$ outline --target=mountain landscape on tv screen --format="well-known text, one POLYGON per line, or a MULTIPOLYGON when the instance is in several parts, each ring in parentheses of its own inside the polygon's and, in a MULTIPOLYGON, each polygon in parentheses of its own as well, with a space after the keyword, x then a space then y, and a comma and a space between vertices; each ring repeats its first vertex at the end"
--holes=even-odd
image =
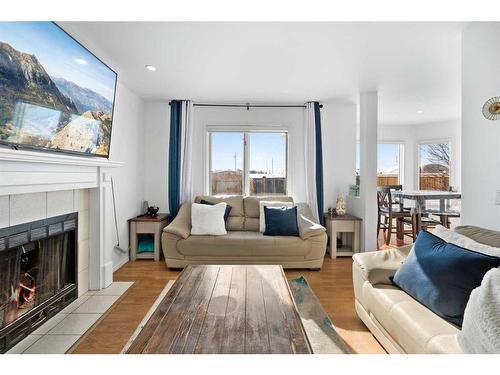
POLYGON ((35 55, 21 52, 7 43, 0 41, 0 140, 7 142, 38 147, 59 149, 108 156, 112 119, 113 103, 101 95, 88 88, 82 87, 68 79, 59 77, 51 77, 35 55))

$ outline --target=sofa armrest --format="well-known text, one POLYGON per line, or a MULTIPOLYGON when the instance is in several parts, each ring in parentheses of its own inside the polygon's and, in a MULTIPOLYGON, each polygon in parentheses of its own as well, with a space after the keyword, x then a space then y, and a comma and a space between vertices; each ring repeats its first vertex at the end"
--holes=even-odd
POLYGON ((300 238, 304 240, 311 237, 320 235, 326 231, 326 229, 316 221, 309 206, 304 204, 303 206, 299 207, 297 211, 297 222, 299 230, 299 234, 300 238))
POLYGON ((370 252, 360 253, 353 255, 354 266, 357 266, 361 271, 363 278, 372 284, 386 284, 391 285, 392 283, 390 279, 405 260, 412 246, 411 245, 400 248, 395 248, 386 250, 382 250, 370 252))
POLYGON ((178 213, 174 220, 167 226, 163 230, 167 233, 175 235, 181 238, 185 239, 189 237, 191 232, 191 204, 185 202, 180 208, 178 213))

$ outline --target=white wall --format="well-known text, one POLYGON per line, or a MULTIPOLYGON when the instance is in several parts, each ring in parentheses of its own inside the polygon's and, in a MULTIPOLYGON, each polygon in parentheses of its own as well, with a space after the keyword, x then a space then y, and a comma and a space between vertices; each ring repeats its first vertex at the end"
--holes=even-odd
MULTIPOLYGON (((127 250, 129 245, 128 230, 128 224, 127 220, 141 213, 144 194, 144 175, 143 171, 144 149, 144 115, 143 101, 125 86, 119 82, 117 86, 110 153, 110 160, 124 162, 123 166, 112 171, 115 188, 117 217, 120 242, 120 247, 127 250)), ((128 260, 129 253, 121 253, 113 248, 112 260, 114 269, 118 268, 128 260)), ((116 235, 114 225, 110 225, 110 232, 106 235, 115 242, 116 235)))
POLYGON ((463 154, 462 165, 462 223, 476 225, 500 231, 500 205, 495 205, 495 193, 500 190, 500 122, 485 119, 482 114, 482 106, 487 99, 500 95, 500 76, 499 72, 500 51, 497 47, 500 34, 500 23, 473 23, 463 31, 462 40, 462 150, 463 154))
POLYGON ((460 121, 451 121, 421 124, 405 125, 379 125, 378 132, 378 142, 383 142, 404 143, 404 170, 403 185, 408 189, 418 189, 418 146, 420 142, 437 141, 451 141, 451 185, 460 189, 461 183, 461 140, 460 121))
POLYGON ((337 196, 341 193, 347 195, 349 191, 349 185, 355 183, 355 164, 356 124, 357 108, 355 104, 323 103, 322 120, 323 146, 324 188, 324 206, 326 211, 328 207, 335 207, 337 196))
MULTIPOLYGON (((239 109, 208 107, 195 107, 196 140, 193 148, 200 151, 195 153, 193 163, 196 167, 194 183, 195 194, 204 194, 206 186, 207 144, 206 132, 209 126, 255 129, 272 127, 289 130, 289 142, 291 193, 296 201, 305 201, 304 160, 304 111, 300 109, 239 109)), ((337 195, 341 192, 348 194, 348 185, 355 182, 355 142, 356 108, 354 104, 329 103, 323 103, 322 118, 324 169, 324 187, 325 209, 335 205, 337 195)), ((168 151, 170 108, 167 101, 147 102, 145 106, 145 129, 144 148, 145 152, 144 167, 144 199, 159 206, 161 212, 168 212, 168 194, 167 190, 168 170, 168 151)))
POLYGON ((162 213, 168 213, 168 153, 170 120, 170 107, 166 101, 156 101, 154 102, 146 102, 144 108, 144 138, 143 142, 144 156, 144 199, 148 201, 149 205, 157 205, 162 213))

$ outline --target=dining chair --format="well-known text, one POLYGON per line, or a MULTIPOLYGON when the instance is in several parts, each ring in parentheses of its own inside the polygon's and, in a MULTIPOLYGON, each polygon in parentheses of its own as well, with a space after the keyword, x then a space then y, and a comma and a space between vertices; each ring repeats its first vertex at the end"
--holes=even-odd
MULTIPOLYGON (((451 225, 450 218, 460 218, 460 202, 455 200, 451 202, 447 200, 445 207, 445 212, 440 212, 432 213, 433 216, 437 216, 441 224, 449 229, 451 225)), ((449 185, 449 191, 452 192, 457 191, 457 189, 449 185)))
POLYGON ((432 213, 432 215, 437 216, 439 219, 440 224, 444 226, 449 229, 451 225, 450 217, 451 218, 459 218, 460 216, 460 212, 452 211, 448 211, 446 212, 432 213))
POLYGON ((389 245, 392 233, 399 233, 405 235, 412 235, 413 231, 404 229, 404 225, 403 218, 411 219, 411 213, 409 209, 405 209, 403 205, 403 200, 394 200, 391 191, 398 188, 402 190, 402 185, 389 185, 387 186, 382 186, 377 188, 377 201, 378 209, 377 232, 377 239, 380 234, 380 230, 383 230, 386 245, 389 245), (396 225, 394 226, 393 220, 396 220, 396 225))
MULTIPOLYGON (((435 228, 438 224, 444 225, 441 221, 435 220, 427 213, 421 215, 421 228, 426 231, 429 229, 435 228)), ((411 234, 407 234, 407 236, 411 237, 414 243, 416 239, 418 235, 415 230, 416 226, 417 225, 414 225, 413 219, 410 214, 410 218, 403 218, 402 221, 401 225, 406 225, 411 226, 411 234)), ((435 215, 434 213, 431 215, 435 215)))

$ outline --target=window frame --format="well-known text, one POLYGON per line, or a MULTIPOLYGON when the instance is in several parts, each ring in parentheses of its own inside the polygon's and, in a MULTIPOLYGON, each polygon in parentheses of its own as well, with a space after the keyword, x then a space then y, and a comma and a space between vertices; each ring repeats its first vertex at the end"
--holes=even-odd
POLYGON ((421 155, 421 145, 437 144, 441 144, 445 143, 449 144, 450 155, 449 174, 449 181, 448 186, 451 186, 452 181, 453 165, 453 143, 451 138, 435 138, 437 139, 432 139, 418 140, 416 150, 417 155, 416 158, 416 180, 417 190, 422 190, 420 184, 420 177, 421 155))
POLYGON ((243 173, 242 180, 243 186, 242 191, 242 195, 247 196, 259 196, 257 195, 250 195, 250 186, 249 182, 250 178, 250 140, 249 134, 254 133, 264 133, 285 134, 285 177, 286 181, 285 186, 286 190, 284 194, 275 196, 287 196, 290 191, 290 177, 289 154, 289 130, 281 128, 272 128, 274 129, 253 127, 250 129, 245 127, 241 128, 232 127, 229 129, 226 127, 209 127, 207 130, 207 162, 206 166, 207 170, 205 174, 206 181, 205 186, 205 191, 207 195, 212 195, 211 186, 212 162, 212 133, 243 133, 243 173))
MULTIPOLYGON (((404 166, 405 162, 405 152, 406 144, 404 141, 394 140, 382 140, 377 142, 377 148, 379 144, 385 144, 398 145, 398 180, 399 180, 398 184, 404 186, 405 176, 405 170, 404 166)), ((378 148, 377 150, 377 177, 378 175, 378 148)))

